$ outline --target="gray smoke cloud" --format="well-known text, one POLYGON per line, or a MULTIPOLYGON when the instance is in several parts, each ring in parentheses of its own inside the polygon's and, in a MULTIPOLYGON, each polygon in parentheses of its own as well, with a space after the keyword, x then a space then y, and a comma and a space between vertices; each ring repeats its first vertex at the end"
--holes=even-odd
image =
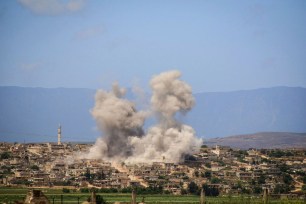
POLYGON ((161 73, 160 75, 153 77, 150 83, 153 93, 151 99, 152 108, 157 115, 160 121, 160 125, 166 126, 164 128, 176 126, 177 122, 174 117, 176 113, 180 112, 182 113, 186 112, 191 109, 194 105, 195 101, 193 96, 191 87, 187 84, 179 79, 181 75, 180 71, 168 71, 170 72, 161 73))
POLYGON ((133 103, 123 98, 125 94, 125 89, 120 88, 116 82, 112 88, 112 92, 107 92, 103 90, 98 90, 95 97, 95 105, 91 112, 92 115, 96 121, 98 128, 104 133, 103 137, 98 139, 91 154, 96 154, 97 156, 110 157, 123 157, 131 155, 131 147, 128 143, 128 136, 137 137, 142 136, 144 133, 142 127, 144 123, 145 116, 145 112, 137 112, 135 107, 133 103))
POLYGON ((202 145, 202 140, 196 138, 194 129, 187 125, 181 123, 176 119, 176 115, 181 113, 186 114, 194 105, 195 101, 193 96, 191 87, 186 83, 180 79, 181 73, 178 71, 165 72, 153 77, 150 84, 152 90, 151 103, 151 108, 147 111, 136 111, 135 104, 127 99, 124 99, 125 89, 120 88, 118 84, 114 84, 111 92, 107 92, 102 90, 98 90, 95 97, 95 105, 91 112, 96 121, 98 127, 104 134, 102 137, 98 138, 95 144, 86 155, 87 158, 101 158, 106 160, 119 161, 123 161, 129 163, 138 163, 140 162, 149 163, 157 161, 164 161, 177 163, 181 160, 183 155, 192 153, 198 149, 202 145), (143 130, 144 121, 149 115, 153 115, 157 117, 157 124, 149 128, 146 134, 143 130))

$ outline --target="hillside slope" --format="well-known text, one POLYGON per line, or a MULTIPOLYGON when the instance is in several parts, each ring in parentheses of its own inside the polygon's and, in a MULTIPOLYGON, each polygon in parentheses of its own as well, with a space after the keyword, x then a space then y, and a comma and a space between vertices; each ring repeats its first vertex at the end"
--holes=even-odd
POLYGON ((221 137, 233 135, 244 134, 259 132, 306 132, 306 88, 274 87, 276 88, 268 88, 253 90, 226 92, 196 94, 196 106, 188 116, 188 121, 196 130, 198 135, 210 138, 213 137, 221 137))
POLYGON ((299 133, 277 132, 263 132, 259 133, 243 135, 232 136, 221 138, 217 138, 209 139, 204 143, 211 146, 217 145, 226 146, 230 146, 234 148, 246 149, 253 148, 259 148, 270 149, 281 148, 279 149, 286 148, 306 148, 306 133, 299 133))

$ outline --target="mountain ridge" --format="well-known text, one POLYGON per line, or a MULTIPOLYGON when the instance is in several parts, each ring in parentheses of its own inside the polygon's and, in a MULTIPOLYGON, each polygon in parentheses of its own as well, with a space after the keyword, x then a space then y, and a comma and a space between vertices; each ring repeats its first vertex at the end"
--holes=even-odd
POLYGON ((218 145, 223 146, 229 146, 233 148, 246 149, 252 148, 259 149, 277 149, 300 148, 306 148, 306 133, 279 132, 260 132, 256 133, 239 135, 234 135, 221 138, 213 138, 207 139, 204 143, 210 146, 218 145))
MULTIPOLYGON (((255 132, 306 132, 306 111, 305 107, 306 101, 306 88, 300 87, 282 87, 265 88, 224 92, 209 92, 195 93, 196 105, 185 117, 181 118, 182 122, 186 123, 194 127, 198 136, 206 138, 219 137, 224 137, 230 135, 245 134, 255 132)), ((57 127, 60 122, 63 126, 63 139, 78 141, 82 140, 93 140, 100 135, 95 126, 95 122, 90 115, 90 110, 94 105, 94 97, 96 90, 88 88, 52 88, 32 87, 0 86, 0 139, 6 141, 17 141, 32 140, 36 141, 49 140, 56 141, 57 127)), ((134 97, 130 90, 127 96, 130 99, 134 97)))

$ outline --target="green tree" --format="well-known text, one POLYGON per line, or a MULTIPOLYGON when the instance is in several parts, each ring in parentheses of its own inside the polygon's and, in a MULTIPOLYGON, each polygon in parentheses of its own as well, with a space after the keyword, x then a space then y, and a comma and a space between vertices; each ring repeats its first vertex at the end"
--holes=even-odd
POLYGON ((207 178, 211 178, 211 172, 210 171, 206 171, 204 174, 204 177, 207 178))
POLYGON ((39 168, 37 165, 32 165, 31 168, 33 170, 37 170, 38 172, 39 168))
POLYGON ((192 181, 193 182, 190 182, 188 186, 188 190, 190 194, 197 194, 198 191, 198 187, 196 183, 192 181))
POLYGON ((288 185, 283 185, 277 184, 274 189, 273 193, 276 194, 288 193, 290 190, 290 186, 288 185))
POLYGON ((11 153, 9 152, 3 152, 2 154, 1 152, 0 158, 3 159, 9 159, 11 157, 11 153))
POLYGON ((89 193, 89 189, 87 188, 81 188, 80 191, 82 193, 89 193))
POLYGON ((262 188, 260 186, 256 186, 253 188, 253 192, 256 194, 261 194, 262 192, 262 188))
POLYGON ((250 194, 251 192, 249 189, 243 188, 241 190, 242 195, 243 194, 250 194))
POLYGON ((287 153, 286 151, 286 156, 294 156, 294 154, 292 152, 288 151, 287 153))
POLYGON ((89 168, 87 168, 86 171, 85 176, 87 180, 90 180, 91 178, 91 176, 89 168))
POLYGON ((291 174, 284 174, 283 176, 283 180, 285 184, 289 185, 293 182, 293 178, 289 175, 291 174))
POLYGON ((261 177, 258 178, 258 184, 264 184, 267 182, 265 180, 266 178, 263 174, 259 176, 261 177))
POLYGON ((288 172, 289 168, 286 164, 283 163, 283 164, 278 165, 278 166, 280 170, 280 171, 286 173, 284 172, 288 172))
POLYGON ((211 187, 206 184, 205 184, 201 187, 204 189, 206 197, 207 196, 218 196, 219 194, 219 189, 215 187, 211 187))
POLYGON ((186 195, 188 193, 187 190, 182 188, 181 191, 181 195, 186 195))
POLYGON ((306 176, 303 176, 303 183, 306 184, 306 176))
POLYGON ((64 193, 70 193, 70 189, 66 188, 63 188, 62 191, 64 193))
POLYGON ((212 179, 211 177, 211 182, 212 184, 216 184, 221 182, 221 179, 217 178, 218 177, 213 177, 212 179))
POLYGON ((209 163, 205 163, 205 167, 210 168, 211 168, 211 164, 209 163))

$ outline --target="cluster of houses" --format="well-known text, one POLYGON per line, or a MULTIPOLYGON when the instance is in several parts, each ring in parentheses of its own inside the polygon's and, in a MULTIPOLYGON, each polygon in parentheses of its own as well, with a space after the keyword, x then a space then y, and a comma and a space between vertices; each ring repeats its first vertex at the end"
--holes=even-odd
POLYGON ((177 164, 164 161, 153 162, 149 164, 129 164, 121 163, 120 165, 100 160, 96 160, 82 159, 69 161, 68 158, 78 152, 83 152, 88 150, 92 144, 77 144, 65 143, 61 144, 47 143, 38 144, 0 143, 0 186, 13 186, 50 187, 63 186, 77 189, 93 187, 107 189, 121 189, 128 188, 132 186, 151 187, 162 187, 163 191, 168 193, 179 194, 188 193, 191 182, 199 186, 205 185, 209 188, 216 188, 221 194, 258 193, 262 193, 263 189, 267 189, 270 193, 285 193, 301 191, 306 170, 306 162, 305 149, 285 150, 280 150, 290 152, 290 154, 284 154, 278 157, 272 156, 271 150, 238 150, 227 147, 211 147, 203 146, 199 152, 193 155, 186 155, 182 162, 177 164))

